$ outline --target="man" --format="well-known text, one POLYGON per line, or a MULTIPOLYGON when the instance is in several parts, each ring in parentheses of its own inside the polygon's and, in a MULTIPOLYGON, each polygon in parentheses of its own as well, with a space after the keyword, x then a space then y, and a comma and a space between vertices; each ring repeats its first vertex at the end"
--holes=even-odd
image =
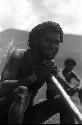
POLYGON ((75 94, 77 92, 78 92, 80 100, 81 102, 82 98, 81 96, 82 86, 82 81, 75 71, 74 72, 74 68, 76 65, 76 61, 72 58, 68 57, 70 58, 65 59, 64 64, 65 67, 64 68, 60 68, 59 70, 59 74, 61 78, 65 80, 67 83, 68 85, 69 83, 69 87, 70 86, 74 89, 71 89, 66 86, 65 87, 65 83, 63 86, 67 93, 71 96, 75 94))
POLYGON ((65 123, 74 123, 74 118, 71 112, 66 105, 59 94, 55 87, 55 86, 48 78, 49 75, 52 74, 57 78, 57 67, 55 63, 54 58, 57 53, 59 49, 59 45, 63 42, 63 33, 62 29, 59 24, 51 21, 48 21, 38 25, 33 28, 29 35, 29 38, 28 43, 30 48, 26 50, 17 50, 12 53, 10 57, 8 62, 5 67, 1 77, 1 85, 0 92, 1 102, 7 102, 6 104, 2 105, 1 104, 2 110, 2 112, 4 107, 3 117, 0 119, 4 119, 4 113, 5 111, 5 116, 6 118, 8 114, 8 123, 21 123, 19 124, 26 123, 42 123, 56 113, 60 113, 60 121, 62 124, 65 123), (36 95, 38 91, 43 85, 46 81, 47 87, 46 95, 47 99, 47 100, 35 105, 34 104, 33 102, 36 95), (8 109, 7 110, 7 111, 4 110, 8 109))

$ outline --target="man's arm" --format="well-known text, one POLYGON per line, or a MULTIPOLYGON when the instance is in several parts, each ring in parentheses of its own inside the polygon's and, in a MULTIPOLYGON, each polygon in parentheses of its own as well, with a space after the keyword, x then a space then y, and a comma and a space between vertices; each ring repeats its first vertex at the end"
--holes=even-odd
POLYGON ((7 64, 6 63, 6 67, 4 71, 1 76, 0 92, 0 97, 4 96, 9 92, 15 88, 19 85, 19 81, 17 80, 16 79, 18 71, 18 60, 16 56, 15 57, 15 53, 11 53, 13 54, 11 55, 9 60, 7 64))
POLYGON ((73 89, 75 89, 72 85, 68 83, 62 73, 62 69, 61 68, 58 72, 58 75, 57 76, 60 81, 60 82, 64 87, 72 90, 73 89))
POLYGON ((82 81, 81 80, 78 74, 74 71, 72 71, 73 79, 74 77, 76 81, 78 82, 82 81))
POLYGON ((79 91, 82 87, 82 80, 76 72, 72 71, 73 77, 79 84, 77 87, 79 91))

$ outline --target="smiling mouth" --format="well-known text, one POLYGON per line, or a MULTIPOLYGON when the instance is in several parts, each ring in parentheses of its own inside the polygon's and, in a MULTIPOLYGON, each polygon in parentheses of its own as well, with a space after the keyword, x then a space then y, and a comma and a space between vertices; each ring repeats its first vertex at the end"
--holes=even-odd
POLYGON ((56 51, 57 50, 48 50, 50 49, 46 50, 48 53, 54 54, 56 51))
POLYGON ((48 50, 47 52, 52 54, 56 52, 54 51, 52 51, 48 50))
POLYGON ((49 51, 49 49, 46 53, 46 55, 52 58, 55 56, 56 52, 54 51, 49 51))

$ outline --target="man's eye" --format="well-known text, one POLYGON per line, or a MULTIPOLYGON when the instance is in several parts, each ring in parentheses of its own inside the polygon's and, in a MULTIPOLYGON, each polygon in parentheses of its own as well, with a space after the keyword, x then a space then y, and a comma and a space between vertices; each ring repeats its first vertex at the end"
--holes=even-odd
POLYGON ((48 44, 52 44, 50 43, 54 44, 53 43, 56 45, 59 45, 60 40, 59 42, 59 40, 55 40, 48 38, 47 37, 46 42, 48 44))

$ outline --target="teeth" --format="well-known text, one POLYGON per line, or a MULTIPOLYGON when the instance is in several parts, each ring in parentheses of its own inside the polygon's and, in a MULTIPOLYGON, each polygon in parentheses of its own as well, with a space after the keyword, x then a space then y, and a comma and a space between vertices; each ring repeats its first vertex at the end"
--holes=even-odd
POLYGON ((49 51, 47 52, 53 53, 56 51, 49 51))

